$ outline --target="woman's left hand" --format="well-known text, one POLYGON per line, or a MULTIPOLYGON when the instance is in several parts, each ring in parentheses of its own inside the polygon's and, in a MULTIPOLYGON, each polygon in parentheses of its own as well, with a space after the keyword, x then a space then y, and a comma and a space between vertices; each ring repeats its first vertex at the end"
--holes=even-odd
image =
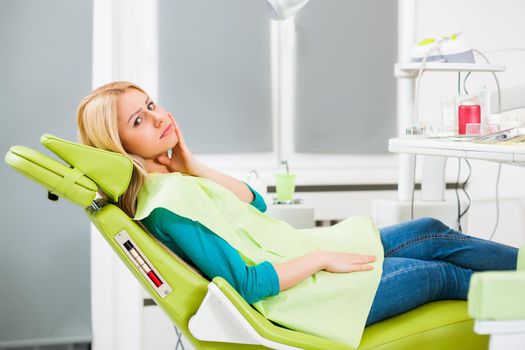
POLYGON ((194 157, 189 149, 186 144, 182 133, 172 114, 168 112, 168 114, 173 124, 174 129, 178 140, 177 144, 172 148, 171 160, 168 156, 167 152, 158 156, 157 159, 158 162, 166 166, 170 172, 180 172, 185 173, 190 175, 194 175, 197 167, 199 163, 194 157))

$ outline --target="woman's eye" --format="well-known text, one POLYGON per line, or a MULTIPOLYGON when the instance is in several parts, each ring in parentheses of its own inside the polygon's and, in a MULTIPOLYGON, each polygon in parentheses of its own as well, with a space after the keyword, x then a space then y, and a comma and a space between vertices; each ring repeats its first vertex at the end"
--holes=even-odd
POLYGON ((153 109, 154 111, 154 104, 155 103, 151 102, 147 105, 148 110, 152 111, 153 109))
POLYGON ((134 126, 137 126, 141 124, 143 120, 142 121, 142 117, 137 117, 134 122, 134 126))

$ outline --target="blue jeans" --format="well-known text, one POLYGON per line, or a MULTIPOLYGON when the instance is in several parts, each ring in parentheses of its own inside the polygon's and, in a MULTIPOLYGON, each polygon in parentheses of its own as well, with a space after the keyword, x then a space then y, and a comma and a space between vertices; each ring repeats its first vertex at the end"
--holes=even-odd
POLYGON ((449 299, 466 300, 471 274, 476 271, 497 270, 516 270, 518 249, 498 243, 469 236, 453 230, 436 219, 424 218, 382 228, 380 232, 385 254, 382 276, 370 311, 366 325, 400 314, 432 301, 449 299))

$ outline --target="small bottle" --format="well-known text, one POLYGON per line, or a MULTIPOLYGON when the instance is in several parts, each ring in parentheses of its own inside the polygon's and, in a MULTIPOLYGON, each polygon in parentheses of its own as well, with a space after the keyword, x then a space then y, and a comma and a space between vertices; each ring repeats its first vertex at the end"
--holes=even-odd
POLYGON ((490 89, 485 86, 483 86, 483 87, 479 92, 479 103, 481 108, 480 113, 480 121, 482 125, 486 125, 489 124, 489 117, 491 114, 491 93, 490 89))
POLYGON ((478 124, 478 129, 479 131, 480 117, 480 105, 460 105, 458 112, 458 130, 460 135, 465 135, 467 130, 467 124, 478 124))
POLYGON ((492 114, 488 117, 488 121, 487 132, 489 134, 497 132, 501 130, 501 125, 500 127, 501 121, 501 114, 492 114))

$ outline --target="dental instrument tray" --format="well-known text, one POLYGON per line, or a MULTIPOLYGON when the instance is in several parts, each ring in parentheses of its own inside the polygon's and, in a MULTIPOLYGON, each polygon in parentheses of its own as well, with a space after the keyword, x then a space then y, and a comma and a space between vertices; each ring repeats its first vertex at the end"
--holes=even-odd
POLYGON ((525 128, 516 127, 485 135, 479 136, 473 139, 473 142, 479 143, 498 144, 522 144, 525 140, 525 128))

